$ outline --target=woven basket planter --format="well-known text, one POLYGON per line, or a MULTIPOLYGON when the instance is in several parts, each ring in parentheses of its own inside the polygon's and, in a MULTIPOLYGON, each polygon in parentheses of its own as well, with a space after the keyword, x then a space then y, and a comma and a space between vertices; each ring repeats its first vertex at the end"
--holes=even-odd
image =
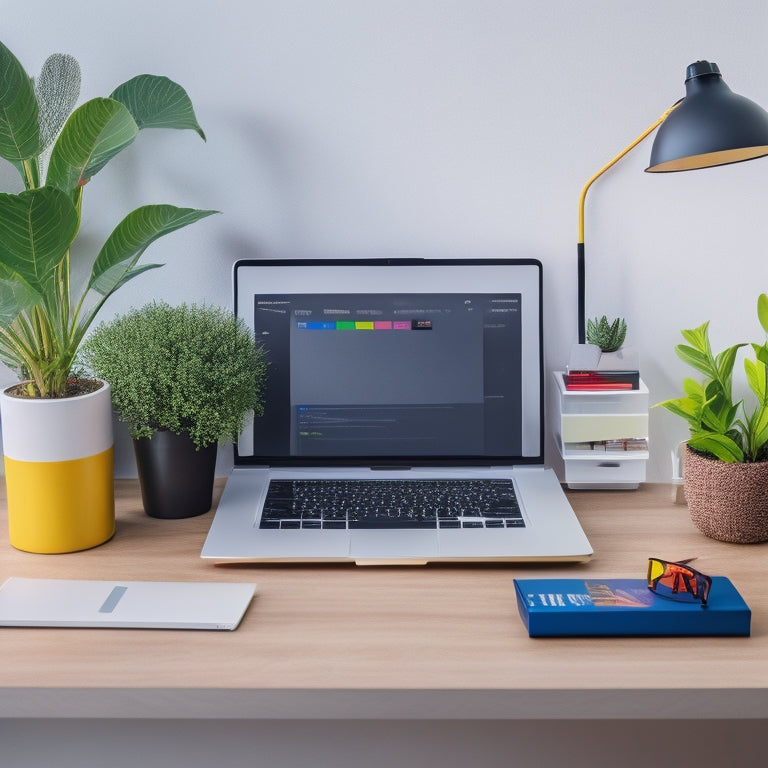
POLYGON ((716 540, 734 543, 756 543, 768 540, 768 462, 744 463, 729 463, 706 457, 693 451, 686 444, 683 467, 684 491, 692 521, 702 533, 716 540))

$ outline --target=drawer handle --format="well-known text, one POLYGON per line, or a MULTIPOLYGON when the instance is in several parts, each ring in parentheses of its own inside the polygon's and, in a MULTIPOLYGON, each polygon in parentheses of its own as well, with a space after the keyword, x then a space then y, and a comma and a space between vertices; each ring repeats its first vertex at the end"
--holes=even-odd
POLYGON ((603 462, 596 465, 600 468, 618 468, 621 466, 620 463, 616 462, 603 462))

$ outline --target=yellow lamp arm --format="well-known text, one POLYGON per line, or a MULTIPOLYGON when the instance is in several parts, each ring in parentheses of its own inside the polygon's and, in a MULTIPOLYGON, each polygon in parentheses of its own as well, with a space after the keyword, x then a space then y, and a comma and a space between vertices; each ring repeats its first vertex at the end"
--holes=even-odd
POLYGON ((584 219, 585 202, 587 193, 592 184, 601 176, 633 149, 658 127, 681 102, 682 100, 676 103, 631 143, 590 178, 583 188, 579 199, 578 218, 578 283, 579 343, 584 343, 586 330, 585 311, 585 270, 584 247, 584 234, 585 230, 584 219))

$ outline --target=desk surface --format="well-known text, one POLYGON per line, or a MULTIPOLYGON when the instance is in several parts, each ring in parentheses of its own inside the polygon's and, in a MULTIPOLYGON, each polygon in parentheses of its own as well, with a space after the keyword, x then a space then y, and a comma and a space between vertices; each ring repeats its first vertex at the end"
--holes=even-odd
MULTIPOLYGON (((0 628, 0 717, 407 718, 437 719, 710 717, 735 718, 768 717, 768 545, 732 545, 709 540, 694 529, 684 506, 673 505, 670 486, 645 485, 636 491, 569 491, 569 497, 596 552, 589 564, 517 566, 440 566, 366 569, 354 566, 215 566, 198 558, 213 513, 181 521, 154 520, 144 515, 135 481, 120 481, 116 485, 117 534, 110 542, 92 550, 68 555, 35 555, 16 551, 8 545, 4 495, 0 497, 0 582, 10 576, 125 580, 256 581, 258 595, 235 632, 0 628), (529 639, 518 615, 512 578, 529 576, 642 577, 650 553, 668 559, 697 556, 701 571, 730 576, 753 610, 751 638, 681 638, 529 639)), ((216 499, 224 481, 217 481, 216 499)))

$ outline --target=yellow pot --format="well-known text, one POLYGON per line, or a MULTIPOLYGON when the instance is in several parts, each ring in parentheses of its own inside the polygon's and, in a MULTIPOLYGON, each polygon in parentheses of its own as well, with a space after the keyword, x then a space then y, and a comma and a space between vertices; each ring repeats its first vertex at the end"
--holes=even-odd
POLYGON ((62 553, 86 549, 99 545, 112 537, 115 529, 112 413, 110 387, 105 381, 98 391, 76 397, 56 399, 35 399, 14 397, 9 394, 11 387, 0 393, 0 408, 8 503, 9 540, 13 547, 24 551, 42 553, 62 553))

